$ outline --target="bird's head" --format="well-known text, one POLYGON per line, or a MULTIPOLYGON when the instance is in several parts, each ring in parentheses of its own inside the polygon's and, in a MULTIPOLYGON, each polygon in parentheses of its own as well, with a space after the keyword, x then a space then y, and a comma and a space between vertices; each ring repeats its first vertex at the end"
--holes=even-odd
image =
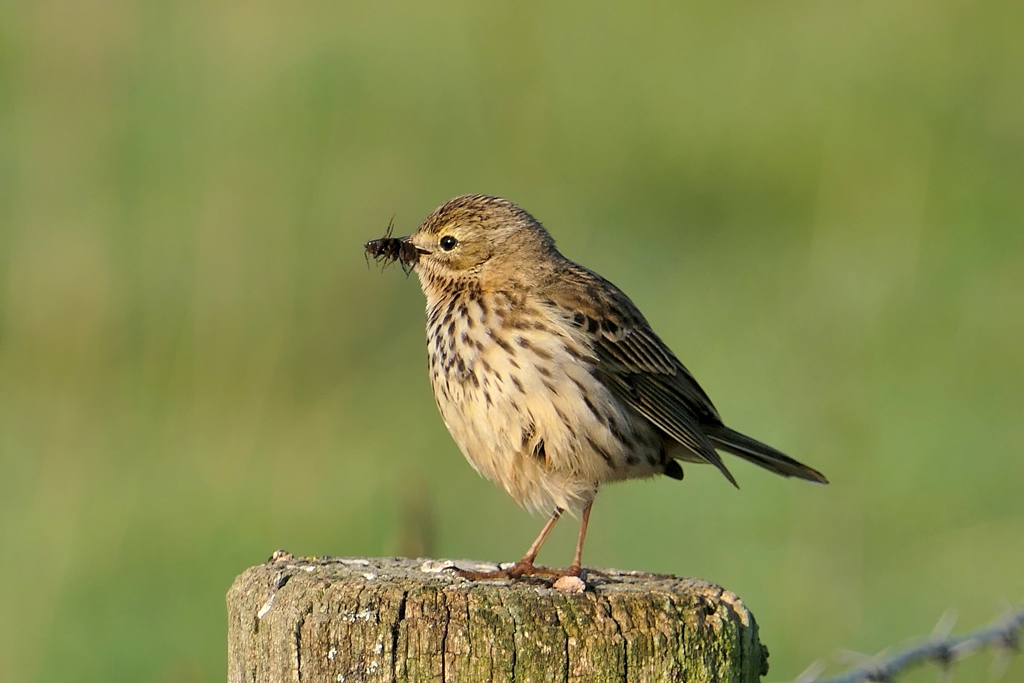
POLYGON ((414 248, 406 250, 410 254, 415 253, 412 266, 419 276, 423 289, 429 296, 435 288, 473 284, 486 289, 520 279, 526 271, 531 271, 557 253, 552 237, 532 215, 508 200, 484 195, 465 195, 450 200, 433 211, 413 234, 404 240, 414 248))

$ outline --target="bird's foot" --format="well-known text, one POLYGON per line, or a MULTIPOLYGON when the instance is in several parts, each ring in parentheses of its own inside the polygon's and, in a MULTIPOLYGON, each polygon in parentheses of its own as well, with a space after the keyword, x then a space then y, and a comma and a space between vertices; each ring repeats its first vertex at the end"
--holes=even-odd
POLYGON ((517 580, 539 580, 550 588, 566 578, 579 580, 581 584, 590 570, 585 570, 581 567, 573 565, 564 569, 556 569, 536 565, 526 560, 520 560, 512 565, 492 571, 477 571, 465 569, 456 569, 456 575, 466 579, 477 580, 506 579, 517 580))
POLYGON ((456 575, 465 578, 475 580, 504 579, 518 579, 526 577, 549 576, 553 570, 534 565, 531 561, 521 560, 512 565, 489 571, 478 571, 466 569, 456 569, 456 575))

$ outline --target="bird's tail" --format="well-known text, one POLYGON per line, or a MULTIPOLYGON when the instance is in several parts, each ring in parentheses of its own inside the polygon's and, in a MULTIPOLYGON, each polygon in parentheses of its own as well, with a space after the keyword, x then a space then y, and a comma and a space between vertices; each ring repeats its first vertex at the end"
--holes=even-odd
POLYGON ((715 447, 738 456, 777 474, 787 477, 795 477, 809 481, 828 484, 827 478, 816 470, 793 459, 765 444, 724 426, 708 431, 708 435, 715 447))

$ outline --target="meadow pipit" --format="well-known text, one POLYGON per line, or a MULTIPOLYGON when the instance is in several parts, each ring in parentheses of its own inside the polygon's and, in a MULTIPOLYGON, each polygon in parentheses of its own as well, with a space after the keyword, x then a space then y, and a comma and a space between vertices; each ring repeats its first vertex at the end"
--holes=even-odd
POLYGON ((450 200, 430 214, 411 237, 386 237, 366 243, 366 253, 416 271, 426 298, 430 381, 441 416, 464 456, 481 475, 500 484, 520 505, 552 515, 535 541, 513 568, 494 573, 515 577, 539 572, 580 576, 582 550, 591 506, 600 485, 608 482, 659 475, 683 479, 680 461, 713 464, 733 485, 737 484, 716 450, 724 450, 783 476, 828 483, 821 473, 758 441, 726 427, 710 399, 625 294, 601 276, 563 257, 547 230, 526 211, 503 198, 471 194, 450 200), (549 531, 565 509, 582 515, 574 559, 568 570, 554 572, 534 566, 534 560, 549 531))

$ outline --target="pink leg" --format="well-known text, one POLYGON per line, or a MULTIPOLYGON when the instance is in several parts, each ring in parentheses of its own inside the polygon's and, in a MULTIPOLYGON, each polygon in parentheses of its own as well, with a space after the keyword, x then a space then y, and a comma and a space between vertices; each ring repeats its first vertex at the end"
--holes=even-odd
POLYGON ((549 575, 558 573, 549 569, 535 567, 533 563, 547 537, 563 512, 559 507, 550 517, 535 540, 522 558, 511 567, 488 572, 478 572, 470 570, 459 570, 458 574, 466 578, 477 579, 506 578, 518 578, 529 575, 542 574, 549 575))
POLYGON ((555 524, 559 519, 563 510, 557 507, 555 511, 551 516, 542 529, 540 533, 518 564, 522 564, 528 566, 532 566, 541 547, 555 524))
POLYGON ((508 578, 516 579, 526 576, 571 576, 580 577, 582 573, 582 551, 588 526, 592 504, 592 500, 583 508, 578 539, 572 564, 566 570, 556 570, 543 567, 535 567, 534 562, 544 542, 563 512, 563 509, 557 509, 548 520, 535 540, 522 558, 511 567, 488 572, 479 572, 468 570, 459 570, 458 574, 466 578, 477 579, 508 578))
POLYGON ((582 571, 581 559, 584 542, 588 526, 592 503, 594 501, 589 501, 582 512, 580 528, 575 554, 572 564, 566 572, 567 575, 579 577, 582 571))

